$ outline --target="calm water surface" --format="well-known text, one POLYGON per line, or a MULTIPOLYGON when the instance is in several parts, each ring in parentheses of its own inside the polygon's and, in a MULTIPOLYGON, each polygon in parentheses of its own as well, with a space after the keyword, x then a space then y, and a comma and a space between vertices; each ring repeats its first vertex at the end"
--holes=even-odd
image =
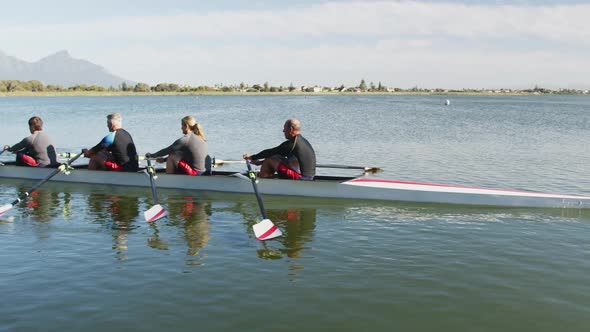
MULTIPOLYGON (((0 220, 0 331, 208 330, 223 331, 298 330, 389 331, 393 329, 427 331, 585 331, 590 330, 590 212, 577 210, 480 208, 430 204, 368 202, 263 196, 269 217, 285 232, 284 237, 263 243, 255 239, 250 226, 260 219, 254 195, 159 189, 160 202, 169 209, 169 218, 147 226, 142 213, 151 206, 149 189, 49 183, 0 220)), ((158 150, 180 136, 180 117, 194 113, 206 131, 211 156, 230 160, 280 143, 285 118, 296 116, 303 122, 303 134, 314 144, 319 162, 379 166, 385 169, 378 177, 567 193, 590 194, 588 167, 590 163, 590 97, 575 96, 507 97, 455 96, 445 108, 443 96, 184 96, 180 97, 94 97, 0 98, 0 144, 13 144, 28 134, 26 122, 31 115, 41 115, 58 148, 66 152, 94 145, 106 133, 105 114, 117 111, 123 114, 125 128, 131 132, 141 153, 158 150)), ((29 181, 0 179, 0 204, 8 203, 34 183, 29 181)), ((322 174, 355 174, 321 169, 322 174)))

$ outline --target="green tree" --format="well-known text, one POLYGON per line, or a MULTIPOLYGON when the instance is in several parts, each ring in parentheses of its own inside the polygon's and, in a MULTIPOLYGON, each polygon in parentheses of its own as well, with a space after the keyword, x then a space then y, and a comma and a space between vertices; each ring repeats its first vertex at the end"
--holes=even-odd
POLYGON ((290 92, 293 92, 295 89, 295 87, 294 87, 292 82, 291 82, 288 88, 289 93, 290 92))
POLYGON ((63 91, 63 87, 62 86, 49 84, 49 85, 46 86, 46 90, 51 91, 63 91))
POLYGON ((359 87, 362 92, 366 92, 367 90, 367 86, 364 79, 362 79, 360 83, 359 87))
POLYGON ((164 92, 168 91, 169 87, 170 86, 166 83, 159 83, 154 87, 154 91, 159 92, 164 92))
POLYGON ((87 87, 87 91, 95 91, 102 92, 106 90, 103 86, 92 85, 92 86, 87 87))
POLYGON ((133 91, 136 92, 150 92, 151 90, 150 86, 148 84, 144 83, 137 83, 134 88, 133 91))
POLYGON ((121 87, 121 91, 129 91, 129 90, 128 86, 126 82, 122 82, 121 87))
POLYGON ((25 88, 26 86, 26 90, 34 92, 43 91, 45 90, 45 87, 43 83, 37 80, 32 80, 27 82, 26 81, 25 88))
POLYGON ((267 92, 269 91, 269 84, 270 83, 266 82, 264 84, 264 91, 267 92))
POLYGON ((7 92, 22 91, 24 90, 24 88, 21 81, 16 80, 11 80, 7 81, 7 92))

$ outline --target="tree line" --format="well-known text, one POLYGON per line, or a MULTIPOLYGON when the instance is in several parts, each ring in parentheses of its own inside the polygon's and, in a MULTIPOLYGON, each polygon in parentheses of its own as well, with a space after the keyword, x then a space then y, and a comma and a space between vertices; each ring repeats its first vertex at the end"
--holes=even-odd
POLYGON ((352 87, 346 87, 343 85, 336 87, 302 86, 294 86, 292 83, 288 86, 270 86, 268 82, 250 85, 243 83, 231 85, 216 84, 212 87, 208 86, 189 86, 172 83, 159 83, 153 86, 144 83, 130 84, 123 82, 116 87, 111 86, 107 87, 96 85, 90 85, 80 84, 67 87, 52 84, 46 85, 37 80, 26 81, 12 80, 0 80, 0 92, 8 93, 21 91, 34 92, 90 91, 103 92, 110 91, 137 92, 141 93, 158 92, 211 92, 215 91, 230 92, 292 92, 296 91, 307 92, 332 91, 347 91, 358 90, 362 92, 381 91, 387 91, 387 88, 379 82, 377 86, 371 82, 368 86, 363 79, 358 86, 352 87))
POLYGON ((420 88, 416 86, 407 89, 397 88, 388 88, 380 82, 376 84, 371 81, 368 85, 363 78, 358 85, 347 87, 343 84, 335 87, 309 86, 295 86, 291 83, 287 86, 270 86, 268 82, 250 85, 243 83, 230 85, 216 84, 212 87, 208 86, 190 86, 171 83, 161 83, 151 86, 145 83, 130 84, 124 81, 116 87, 107 87, 81 84, 68 87, 50 84, 46 85, 37 80, 26 81, 12 80, 0 80, 0 93, 7 93, 23 91, 28 92, 109 92, 154 93, 168 92, 175 93, 237 92, 242 93, 257 92, 381 92, 439 93, 523 93, 546 94, 589 94, 589 90, 567 89, 552 90, 536 86, 531 89, 516 90, 512 89, 462 89, 420 88))

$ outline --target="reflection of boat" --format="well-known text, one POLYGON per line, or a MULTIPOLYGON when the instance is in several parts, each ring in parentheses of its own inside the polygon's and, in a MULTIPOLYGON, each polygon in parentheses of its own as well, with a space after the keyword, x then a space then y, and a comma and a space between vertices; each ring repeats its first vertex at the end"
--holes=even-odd
MULTIPOLYGON (((318 176, 315 181, 295 181, 275 179, 260 179, 259 189, 262 194, 294 196, 378 200, 420 202, 474 205, 525 207, 590 208, 590 196, 552 194, 514 190, 506 190, 402 181, 365 177, 340 177, 318 176)), ((252 187, 250 182, 231 176, 232 172, 213 172, 213 176, 201 176, 193 177, 178 175, 158 174, 157 187, 162 188, 217 191, 224 192, 252 193, 252 187)), ((56 181, 125 186, 134 186, 149 187, 148 178, 142 173, 122 173, 77 169, 69 175, 58 174, 51 181, 56 181)), ((51 169, 19 167, 11 165, 0 166, 0 178, 43 179, 53 170, 51 169)))

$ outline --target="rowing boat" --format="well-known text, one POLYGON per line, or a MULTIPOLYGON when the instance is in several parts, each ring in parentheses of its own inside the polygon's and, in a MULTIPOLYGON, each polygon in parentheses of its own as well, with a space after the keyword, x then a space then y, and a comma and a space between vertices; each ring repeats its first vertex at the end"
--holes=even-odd
MULTIPOLYGON (((590 208, 590 196, 554 194, 516 190, 509 190, 393 180, 371 177, 347 177, 319 176, 313 181, 296 181, 276 179, 259 179, 259 190, 261 194, 272 195, 375 200, 474 205, 487 206, 573 208, 585 209, 590 208)), ((190 176, 165 174, 159 169, 157 184, 159 188, 246 193, 252 193, 252 184, 242 179, 233 172, 213 171, 211 176, 190 176)), ((150 183, 144 172, 126 173, 87 170, 78 165, 69 175, 57 174, 52 181, 125 186, 149 187, 150 183)), ((0 166, 0 178, 12 178, 38 180, 42 179, 52 172, 52 169, 21 167, 8 164, 0 166)))

